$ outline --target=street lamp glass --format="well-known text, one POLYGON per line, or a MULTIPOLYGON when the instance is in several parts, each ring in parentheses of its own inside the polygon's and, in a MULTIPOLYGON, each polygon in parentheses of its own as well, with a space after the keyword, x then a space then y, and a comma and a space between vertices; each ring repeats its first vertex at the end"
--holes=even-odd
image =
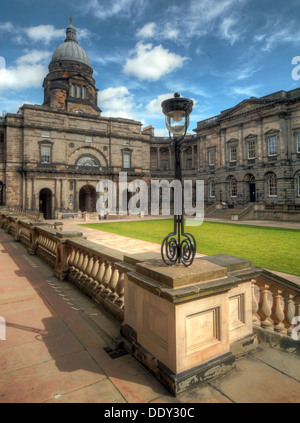
POLYGON ((166 125, 169 132, 175 135, 184 135, 189 125, 189 116, 192 110, 193 105, 193 101, 189 99, 183 98, 177 93, 175 93, 174 98, 166 99, 162 104, 163 113, 165 114, 166 125))

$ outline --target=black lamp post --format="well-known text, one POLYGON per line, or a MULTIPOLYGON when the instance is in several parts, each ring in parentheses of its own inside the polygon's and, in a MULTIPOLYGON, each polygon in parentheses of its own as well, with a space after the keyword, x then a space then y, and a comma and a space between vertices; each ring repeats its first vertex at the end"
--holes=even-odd
MULTIPOLYGON (((181 155, 184 140, 189 124, 189 116, 192 111, 193 101, 189 99, 183 98, 176 92, 173 97, 162 102, 161 106, 162 110, 165 115, 167 129, 169 130, 169 135, 172 140, 171 147, 174 152, 174 161, 175 179, 180 181, 180 188, 182 191, 182 178, 181 155), (171 136, 173 133, 173 139, 171 136)), ((183 193, 181 190, 180 200, 174 198, 174 200, 181 201, 181 214, 174 214, 174 231, 166 236, 163 241, 161 247, 161 255, 164 263, 170 266, 180 262, 186 266, 190 266, 194 259, 196 251, 196 243, 193 235, 184 232, 183 204, 183 193)))

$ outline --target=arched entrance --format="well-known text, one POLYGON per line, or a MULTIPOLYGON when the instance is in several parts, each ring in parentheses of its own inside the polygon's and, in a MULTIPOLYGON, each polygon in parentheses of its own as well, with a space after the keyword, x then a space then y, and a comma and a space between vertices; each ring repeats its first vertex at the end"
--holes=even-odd
POLYGON ((83 211, 92 212, 96 212, 96 190, 93 186, 89 185, 85 185, 80 189, 79 194, 79 208, 83 213, 83 211))
POLYGON ((256 202, 256 188, 255 177, 252 175, 248 175, 249 190, 249 194, 250 202, 256 202))
POLYGON ((48 188, 44 188, 40 191, 39 196, 39 212, 43 214, 45 219, 52 219, 52 191, 48 188))

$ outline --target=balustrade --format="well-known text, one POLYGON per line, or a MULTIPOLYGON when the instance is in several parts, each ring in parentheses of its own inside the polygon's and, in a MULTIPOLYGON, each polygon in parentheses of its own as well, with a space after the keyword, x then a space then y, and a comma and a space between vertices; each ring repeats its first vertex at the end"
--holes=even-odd
POLYGON ((260 277, 255 281, 253 281, 253 325, 291 337, 292 336, 293 328, 292 321, 295 316, 300 316, 300 298, 299 294, 300 290, 300 286, 295 283, 290 282, 264 270, 260 277))

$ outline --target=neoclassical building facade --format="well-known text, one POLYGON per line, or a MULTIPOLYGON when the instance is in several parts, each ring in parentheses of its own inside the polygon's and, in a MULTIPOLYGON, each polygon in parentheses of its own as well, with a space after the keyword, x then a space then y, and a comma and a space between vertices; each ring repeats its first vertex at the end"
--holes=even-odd
MULTIPOLYGON (((152 126, 142 129, 141 122, 126 119, 102 117, 97 102, 97 90, 88 56, 78 43, 74 26, 71 22, 67 29, 65 41, 55 50, 43 83, 45 102, 41 105, 23 105, 16 114, 9 113, 0 119, 0 205, 42 212, 47 219, 55 218, 62 212, 95 211, 97 198, 96 187, 100 179, 107 179, 117 182, 121 171, 127 171, 128 182, 135 179, 143 179, 149 186, 151 179, 173 179, 173 155, 169 139, 155 137, 152 126)), ((241 208, 253 203, 276 205, 300 205, 300 88, 287 92, 281 91, 259 98, 250 98, 210 119, 198 122, 195 134, 187 136, 182 157, 183 177, 193 181, 204 180, 206 206, 218 203, 233 208, 241 208)))

